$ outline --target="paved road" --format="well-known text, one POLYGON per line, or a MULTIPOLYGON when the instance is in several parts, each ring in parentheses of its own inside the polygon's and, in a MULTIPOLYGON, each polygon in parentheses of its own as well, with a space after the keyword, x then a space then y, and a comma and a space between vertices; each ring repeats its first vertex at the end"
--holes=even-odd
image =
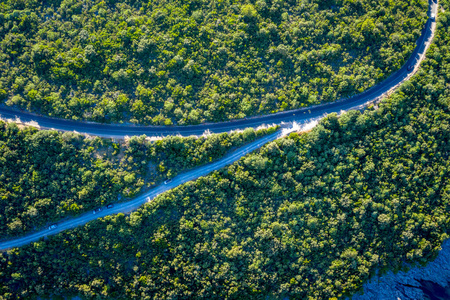
POLYGON ((285 129, 282 131, 278 131, 255 141, 234 151, 223 158, 217 161, 200 167, 181 174, 175 177, 170 183, 161 185, 130 201, 114 205, 110 210, 103 207, 103 211, 96 214, 89 212, 72 219, 65 221, 59 223, 56 229, 50 230, 47 228, 38 232, 16 239, 0 243, 0 250, 4 250, 9 248, 22 246, 46 236, 53 235, 68 229, 74 228, 85 224, 90 221, 109 215, 113 214, 130 212, 138 208, 143 204, 154 199, 157 195, 174 188, 182 184, 208 174, 216 170, 218 170, 238 160, 243 156, 259 148, 265 144, 278 138, 294 130, 294 129, 289 130, 285 129))
MULTIPOLYGON (((415 71, 407 68, 412 65, 418 66, 422 55, 424 54, 426 47, 426 43, 432 36, 432 31, 431 26, 434 22, 434 20, 429 19, 413 53, 405 65, 386 80, 369 90, 354 97, 339 101, 302 109, 288 111, 275 114, 227 122, 204 124, 192 126, 145 126, 123 125, 112 125, 84 122, 80 122, 39 116, 26 112, 21 112, 5 107, 0 107, 0 117, 4 119, 14 119, 18 118, 23 122, 36 122, 41 128, 50 129, 52 128, 63 131, 74 131, 105 137, 122 138, 125 136, 140 135, 155 136, 180 135, 184 136, 195 135, 200 135, 207 131, 214 133, 228 132, 232 130, 243 129, 250 127, 256 128, 261 125, 279 124, 293 122, 302 123, 307 122, 312 118, 316 118, 330 113, 357 108, 379 98, 411 75, 415 71)), ((437 12, 437 4, 433 2, 430 5, 430 11, 437 12)))
MULTIPOLYGON (((56 126, 48 126, 61 130, 74 130, 102 136, 121 136, 138 134, 157 135, 175 134, 177 133, 185 135, 196 134, 202 134, 207 128, 213 132, 220 132, 249 127, 254 127, 263 124, 279 123, 283 122, 290 123, 296 122, 305 123, 319 118, 328 113, 361 107, 376 99, 407 78, 414 71, 407 68, 412 65, 418 66, 418 62, 423 58, 428 43, 431 39, 436 21, 429 19, 413 54, 404 67, 378 86, 364 93, 350 99, 311 108, 305 111, 293 111, 279 114, 234 122, 220 123, 215 124, 185 127, 134 127, 77 123, 68 121, 51 119, 43 117, 31 117, 39 122, 42 127, 46 127, 49 123, 56 126)), ((255 141, 236 150, 216 162, 197 168, 179 175, 168 184, 159 186, 128 202, 117 204, 111 209, 104 208, 102 212, 95 214, 89 212, 72 219, 58 223, 58 228, 51 230, 45 229, 23 237, 7 241, 0 242, 0 251, 14 247, 19 247, 38 240, 43 237, 56 234, 65 230, 83 225, 90 221, 109 215, 121 212, 129 212, 138 208, 146 202, 150 201, 160 194, 173 188, 222 168, 238 160, 246 154, 259 148, 263 145, 297 129, 293 127, 289 129, 284 129, 255 141)), ((437 10, 437 4, 432 3, 431 8, 436 16, 437 10)), ((0 113, 4 116, 5 110, 1 109, 0 113)), ((25 117, 31 115, 24 113, 25 117)), ((21 116, 22 121, 27 120, 21 116)))

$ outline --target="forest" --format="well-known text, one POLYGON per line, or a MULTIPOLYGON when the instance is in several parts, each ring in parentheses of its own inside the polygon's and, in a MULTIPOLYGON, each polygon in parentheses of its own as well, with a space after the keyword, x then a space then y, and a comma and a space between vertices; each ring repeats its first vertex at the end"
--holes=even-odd
POLYGON ((231 120, 303 107, 354 95, 373 86, 400 68, 412 52, 426 20, 427 0, 312 0, 308 1, 292 0, 189 0, 120 1, 114 0, 7 0, 0 3, 0 104, 56 117, 111 123, 129 122, 147 125, 182 125, 231 120))
POLYGON ((343 299, 360 290, 364 280, 388 270, 406 269, 408 265, 423 264, 434 258, 443 240, 448 238, 450 211, 450 6, 449 0, 440 0, 446 12, 440 12, 435 39, 419 72, 390 97, 362 112, 351 111, 338 116, 334 114, 327 116, 310 132, 292 134, 267 145, 230 166, 165 193, 130 215, 120 214, 103 218, 21 248, 12 249, 0 256, 0 294, 5 299, 19 299, 37 295, 41 297, 77 295, 89 299, 265 299, 272 297, 278 299, 343 299))
POLYGON ((276 127, 258 130, 248 129, 242 132, 216 134, 199 137, 168 137, 154 141, 149 140, 146 136, 133 137, 125 141, 88 137, 69 132, 63 133, 27 127, 21 129, 14 123, 7 124, 0 121, 0 238, 16 236, 35 229, 40 229, 43 225, 85 212, 95 208, 134 197, 140 192, 161 183, 165 179, 174 177, 177 173, 212 161, 223 156, 230 150, 276 130, 276 127))

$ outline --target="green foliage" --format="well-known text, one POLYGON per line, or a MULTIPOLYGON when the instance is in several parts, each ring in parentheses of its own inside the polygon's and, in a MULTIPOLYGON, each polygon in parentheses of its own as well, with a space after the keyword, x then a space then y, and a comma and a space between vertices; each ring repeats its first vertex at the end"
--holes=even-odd
POLYGON ((411 53, 426 19, 427 0, 372 1, 368 0, 350 1, 288 1, 268 0, 248 1, 228 0, 212 1, 208 0, 104 1, 24 1, 8 0, 0 3, 0 100, 8 105, 27 109, 53 116, 109 122, 131 121, 135 123, 161 125, 192 124, 208 121, 221 121, 297 108, 345 97, 361 92, 379 82, 401 66, 411 53))
POLYGON ((46 223, 81 213, 94 208, 115 202, 122 196, 126 198, 133 197, 142 190, 151 186, 186 169, 210 162, 222 156, 232 148, 239 146, 271 131, 276 128, 239 133, 213 135, 198 138, 192 137, 187 138, 173 137, 163 139, 150 143, 145 136, 132 138, 122 145, 109 140, 86 138, 80 135, 69 133, 62 134, 55 131, 39 131, 34 128, 27 127, 21 131, 15 123, 7 124, 0 121, 0 237, 19 235, 24 232, 39 228, 46 223))
POLYGON ((0 122, 0 208, 1 212, 0 221, 0 228, 1 236, 16 235, 40 226, 46 222, 60 219, 112 201, 127 189, 138 190, 142 184, 137 180, 127 181, 123 179, 130 175, 127 171, 113 166, 109 161, 95 157, 93 150, 99 147, 99 139, 92 140, 86 139, 79 135, 70 133, 61 134, 55 131, 39 131, 34 128, 27 127, 21 130, 14 123, 8 124, 0 122))
POLYGON ((425 263, 434 257, 449 229, 450 185, 450 76, 450 7, 446 1, 446 13, 441 13, 436 40, 423 64, 423 70, 398 92, 380 104, 379 110, 353 111, 342 116, 330 115, 309 133, 294 134, 266 145, 260 152, 250 154, 229 167, 165 193, 130 215, 111 216, 19 249, 13 249, 0 259, 2 284, 0 290, 5 299, 13 299, 35 295, 78 295, 88 298, 153 299, 225 299, 264 299, 268 297, 296 299, 342 299, 360 289, 363 282, 372 276, 376 270, 399 269, 408 264, 425 263))

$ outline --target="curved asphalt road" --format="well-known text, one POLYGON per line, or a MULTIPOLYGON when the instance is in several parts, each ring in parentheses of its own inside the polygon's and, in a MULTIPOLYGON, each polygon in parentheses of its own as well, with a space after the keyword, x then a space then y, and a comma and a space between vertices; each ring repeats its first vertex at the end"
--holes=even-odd
MULTIPOLYGON (((207 131, 215 133, 227 132, 238 129, 244 129, 250 127, 256 128, 261 125, 279 124, 292 122, 303 123, 326 114, 357 108, 367 104, 377 99, 406 79, 415 71, 412 69, 408 70, 409 66, 414 65, 416 69, 420 62, 421 57, 425 54, 427 43, 431 38, 433 33, 432 26, 435 21, 430 18, 427 22, 420 38, 418 39, 416 48, 407 62, 403 67, 381 83, 365 92, 348 99, 341 100, 331 103, 268 115, 233 121, 217 123, 207 123, 199 125, 189 126, 146 126, 124 125, 113 125, 65 120, 36 115, 26 112, 21 112, 5 107, 0 107, 0 118, 7 119, 15 119, 19 118, 21 122, 36 122, 41 128, 61 130, 62 131, 72 131, 105 137, 122 138, 126 136, 139 135, 156 136, 179 135, 185 136, 194 135, 201 135, 207 131)), ((430 2, 430 12, 437 13, 437 3, 430 2)))
MULTIPOLYGON (((318 106, 303 110, 291 111, 278 114, 233 122, 219 123, 208 125, 181 127, 138 127, 106 125, 74 122, 34 116, 26 113, 20 114, 16 113, 8 114, 6 109, 0 109, 1 116, 10 118, 16 116, 20 117, 22 121, 37 121, 41 127, 52 128, 63 130, 75 130, 95 135, 120 137, 137 134, 158 135, 180 134, 185 135, 196 135, 203 134, 206 129, 215 132, 221 132, 248 127, 256 127, 261 125, 285 122, 290 123, 296 122, 305 123, 321 117, 326 114, 361 107, 375 100, 406 79, 415 70, 408 70, 408 66, 413 65, 417 67, 425 54, 426 47, 431 39, 435 25, 435 20, 429 19, 415 50, 405 66, 381 84, 366 92, 352 98, 337 102, 318 106)), ((15 247, 19 247, 38 240, 43 237, 56 234, 65 230, 83 225, 90 221, 109 215, 124 212, 129 212, 138 208, 143 204, 150 201, 160 194, 173 188, 222 168, 238 160, 246 154, 259 148, 265 144, 298 129, 293 127, 289 129, 285 129, 266 136, 236 150, 217 161, 186 172, 175 177, 169 184, 161 185, 128 202, 116 204, 113 208, 104 210, 94 215, 91 211, 72 219, 58 223, 58 228, 51 230, 45 229, 23 237, 7 241, 0 242, 0 251, 15 247)), ((437 15, 437 3, 431 2, 430 6, 432 14, 437 15)))
POLYGON ((113 214, 130 212, 138 208, 143 204, 150 201, 160 194, 176 187, 182 184, 208 174, 216 170, 218 170, 238 160, 245 155, 278 138, 296 129, 286 130, 276 132, 255 141, 234 151, 217 161, 200 167, 181 174, 175 177, 170 183, 161 185, 128 202, 116 204, 110 209, 102 208, 104 210, 94 215, 91 211, 69 220, 65 221, 59 223, 56 229, 50 230, 48 228, 26 236, 8 241, 4 241, 0 243, 0 250, 5 250, 14 247, 19 247, 38 240, 43 237, 56 234, 68 229, 74 228, 85 224, 90 221, 113 214))

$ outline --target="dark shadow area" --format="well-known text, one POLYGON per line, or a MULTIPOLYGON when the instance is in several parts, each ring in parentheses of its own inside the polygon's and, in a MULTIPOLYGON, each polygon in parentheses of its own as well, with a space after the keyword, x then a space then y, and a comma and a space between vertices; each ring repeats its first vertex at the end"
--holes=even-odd
POLYGON ((420 284, 420 288, 423 292, 426 297, 431 300, 446 300, 450 299, 450 287, 448 283, 446 287, 442 287, 442 286, 434 282, 425 280, 417 280, 420 284))

